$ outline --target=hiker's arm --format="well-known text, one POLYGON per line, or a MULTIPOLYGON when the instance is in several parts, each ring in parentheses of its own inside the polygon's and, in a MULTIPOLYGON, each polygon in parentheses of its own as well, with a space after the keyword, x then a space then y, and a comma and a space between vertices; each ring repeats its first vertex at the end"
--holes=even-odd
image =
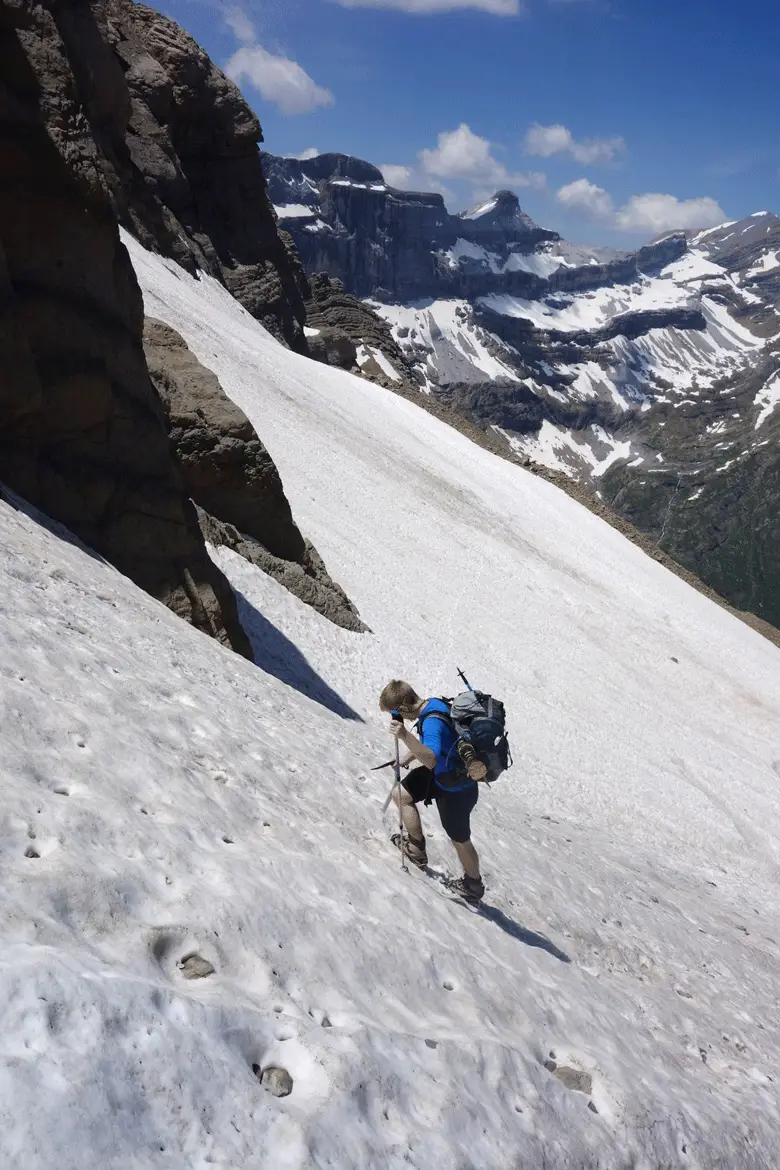
POLYGON ((391 733, 406 746, 412 759, 418 760, 420 764, 432 770, 436 767, 436 754, 429 748, 424 745, 399 722, 393 721, 390 726, 391 733))
POLYGON ((400 766, 405 769, 415 760, 415 757, 411 752, 400 761, 400 766))

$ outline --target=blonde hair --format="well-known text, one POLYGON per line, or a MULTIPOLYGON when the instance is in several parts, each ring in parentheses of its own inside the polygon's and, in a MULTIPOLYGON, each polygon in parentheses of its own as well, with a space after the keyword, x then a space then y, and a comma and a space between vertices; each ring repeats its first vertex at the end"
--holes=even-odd
POLYGON ((380 711, 391 712, 395 710, 410 715, 414 713, 422 700, 409 683, 401 680, 391 680, 383 689, 380 695, 379 702, 380 711))

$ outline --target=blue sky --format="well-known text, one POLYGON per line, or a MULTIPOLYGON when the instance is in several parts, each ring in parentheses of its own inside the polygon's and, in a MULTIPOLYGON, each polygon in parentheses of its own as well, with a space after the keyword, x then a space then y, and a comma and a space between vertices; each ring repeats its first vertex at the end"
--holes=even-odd
POLYGON ((247 0, 238 8, 204 0, 163 0, 162 10, 182 24, 238 83, 261 119, 268 151, 284 154, 335 150, 393 167, 386 176, 398 185, 443 191, 452 212, 467 207, 498 187, 512 186, 533 218, 574 240, 630 245, 676 226, 702 226, 779 206, 780 134, 776 114, 777 47, 780 42, 780 5, 768 0, 454 0, 247 0))

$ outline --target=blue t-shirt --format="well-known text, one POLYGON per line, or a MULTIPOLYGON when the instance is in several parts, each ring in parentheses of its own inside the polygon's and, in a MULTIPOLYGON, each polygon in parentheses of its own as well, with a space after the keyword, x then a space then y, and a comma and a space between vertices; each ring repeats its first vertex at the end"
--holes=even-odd
POLYGON ((422 743, 436 754, 436 763, 434 771, 434 780, 438 787, 451 791, 458 791, 472 786, 475 782, 470 780, 460 784, 440 784, 437 778, 446 773, 455 773, 458 762, 456 748, 457 734, 451 724, 435 717, 425 718, 430 712, 438 712, 449 716, 449 708, 442 700, 434 698, 428 700, 422 710, 418 719, 418 732, 422 743))

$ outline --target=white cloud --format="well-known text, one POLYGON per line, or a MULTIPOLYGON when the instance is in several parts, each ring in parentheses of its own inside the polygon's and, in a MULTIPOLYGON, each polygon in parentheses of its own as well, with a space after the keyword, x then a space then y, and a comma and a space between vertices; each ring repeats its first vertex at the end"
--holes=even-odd
POLYGON ((634 196, 616 210, 611 194, 584 178, 560 188, 557 194, 558 201, 568 208, 581 211, 593 218, 611 222, 611 226, 619 230, 655 234, 676 229, 707 228, 721 223, 728 217, 716 201, 709 197, 680 200, 670 194, 650 193, 634 196))
POLYGON ((349 8, 388 8, 415 14, 429 14, 464 9, 475 9, 499 16, 517 16, 525 11, 523 0, 336 0, 341 6, 349 8))
POLYGON ((413 168, 407 166, 392 164, 382 164, 379 168, 386 182, 391 186, 404 190, 412 189, 413 184, 413 168))
POLYGON ((617 226, 624 230, 636 231, 645 230, 656 233, 675 228, 683 229, 712 227, 723 222, 728 217, 715 199, 708 197, 679 200, 672 195, 650 193, 632 197, 617 214, 617 226))
POLYGON ((317 147, 310 147, 294 157, 301 161, 303 161, 317 157, 321 152, 317 147))
POLYGON ((259 91, 265 100, 275 103, 283 114, 291 115, 308 113, 319 107, 332 105, 335 99, 330 91, 316 84, 299 64, 283 56, 273 54, 258 44, 245 44, 230 57, 225 66, 225 73, 238 83, 247 82, 259 91))
POLYGON ((524 149, 527 154, 548 158, 556 154, 567 153, 584 165, 611 162, 615 156, 625 150, 626 143, 621 137, 587 139, 577 142, 570 129, 560 124, 546 126, 536 123, 531 126, 526 135, 524 149))
POLYGON ((419 151, 420 162, 425 173, 433 177, 466 181, 483 189, 493 190, 506 186, 545 187, 546 181, 545 176, 537 173, 512 174, 493 154, 491 142, 474 133, 465 122, 455 130, 439 133, 436 149, 419 151))
POLYGON ((557 193, 557 198, 559 202, 568 208, 582 211, 596 218, 609 218, 615 213, 612 198, 607 191, 584 178, 573 182, 559 189, 557 193))
POLYGON ((230 7, 225 10, 223 16, 224 21, 232 30, 237 40, 243 43, 250 43, 254 42, 256 35, 254 26, 245 12, 239 7, 230 7))

